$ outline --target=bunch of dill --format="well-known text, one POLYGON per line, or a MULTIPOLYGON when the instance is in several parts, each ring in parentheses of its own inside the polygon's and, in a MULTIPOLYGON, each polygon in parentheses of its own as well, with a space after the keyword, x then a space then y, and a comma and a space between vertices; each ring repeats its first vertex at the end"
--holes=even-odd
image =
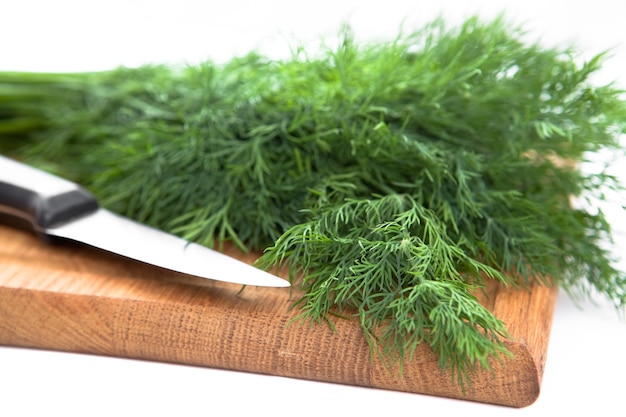
POLYGON ((258 264, 267 269, 285 264, 305 295, 297 302, 303 317, 317 321, 343 315, 358 319, 371 346, 386 358, 407 359, 419 343, 428 343, 439 356, 441 364, 464 376, 496 354, 505 352, 506 326, 479 303, 474 295, 488 277, 513 286, 554 283, 574 295, 605 294, 620 309, 626 304, 626 276, 615 267, 603 243, 612 236, 602 211, 586 211, 571 205, 572 197, 592 193, 603 187, 621 187, 609 174, 585 174, 578 167, 589 153, 619 148, 619 137, 626 129, 626 104, 613 86, 593 86, 588 78, 601 67, 602 55, 580 66, 573 51, 546 48, 521 42, 521 32, 500 19, 486 23, 474 18, 453 29, 438 21, 388 42, 358 44, 346 29, 339 46, 311 55, 301 50, 288 60, 271 60, 253 53, 219 66, 210 62, 183 68, 152 66, 95 73, 65 74, 0 73, 0 150, 84 184, 110 209, 209 246, 230 240, 243 249, 265 250, 258 264))

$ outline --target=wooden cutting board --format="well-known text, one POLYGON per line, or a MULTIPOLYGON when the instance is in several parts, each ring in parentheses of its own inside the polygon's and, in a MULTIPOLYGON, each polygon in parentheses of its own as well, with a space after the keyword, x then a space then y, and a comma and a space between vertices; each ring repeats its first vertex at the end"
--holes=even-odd
MULTIPOLYGON (((325 324, 289 323, 299 312, 290 308, 299 295, 296 289, 246 287, 190 277, 145 265, 80 245, 49 246, 25 231, 8 228, 0 224, 0 344, 194 365, 425 394, 517 407, 531 405, 539 395, 557 289, 537 286, 530 291, 516 291, 495 285, 490 288, 484 302, 507 326, 512 338, 508 346, 515 358, 494 362, 492 371, 480 371, 474 375, 471 385, 462 391, 450 375, 439 368, 436 358, 427 346, 419 346, 413 361, 406 364, 402 376, 388 370, 377 360, 373 360, 358 323, 352 320, 335 319, 335 332, 325 324)), ((251 262, 255 255, 244 255, 231 248, 225 252, 251 262)))

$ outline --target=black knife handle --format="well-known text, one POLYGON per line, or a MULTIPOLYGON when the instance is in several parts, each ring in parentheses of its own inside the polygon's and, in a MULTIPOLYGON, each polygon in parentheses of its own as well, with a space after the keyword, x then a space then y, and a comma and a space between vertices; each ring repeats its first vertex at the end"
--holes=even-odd
POLYGON ((0 212, 26 219, 32 223, 35 229, 42 231, 73 219, 96 211, 99 206, 95 197, 79 185, 8 158, 0 156, 0 212))

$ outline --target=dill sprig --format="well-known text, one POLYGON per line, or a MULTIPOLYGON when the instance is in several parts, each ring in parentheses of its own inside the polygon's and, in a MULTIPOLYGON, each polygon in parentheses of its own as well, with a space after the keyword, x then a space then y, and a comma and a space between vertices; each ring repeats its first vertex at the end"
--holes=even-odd
POLYGON ((298 48, 288 60, 274 60, 252 53, 221 66, 210 62, 182 68, 150 66, 84 74, 0 73, 0 150, 85 184, 112 210, 211 247, 230 240, 243 249, 264 250, 258 264, 267 269, 284 266, 305 294, 296 303, 303 318, 318 321, 347 316, 359 321, 374 352, 399 364, 410 358, 420 342, 431 346, 445 368, 453 369, 461 382, 478 366, 488 366, 488 359, 505 354, 506 326, 479 303, 475 294, 491 279, 522 288, 531 283, 558 285, 573 295, 605 294, 620 310, 626 305, 626 276, 616 269, 604 242, 611 239, 611 228, 601 210, 586 210, 572 205, 572 198, 598 193, 602 189, 622 190, 617 180, 605 172, 590 174, 579 170, 588 155, 607 149, 619 149, 619 137, 626 131, 626 103, 614 85, 594 86, 589 78, 601 68, 604 54, 579 65, 575 51, 523 43, 521 32, 500 19, 486 23, 475 17, 458 27, 448 28, 441 20, 387 42, 360 44, 345 27, 338 46, 313 53, 298 48))

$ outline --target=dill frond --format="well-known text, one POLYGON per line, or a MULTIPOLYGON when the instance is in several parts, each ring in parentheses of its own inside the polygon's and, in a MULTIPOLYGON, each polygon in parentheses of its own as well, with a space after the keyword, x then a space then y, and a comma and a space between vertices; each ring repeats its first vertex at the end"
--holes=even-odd
POLYGON ((616 269, 604 245, 612 230, 601 211, 589 212, 571 205, 571 198, 606 187, 621 191, 621 185, 607 173, 587 174, 578 169, 588 153, 619 148, 619 138, 626 130, 626 106, 621 91, 610 85, 594 87, 589 78, 602 67, 603 54, 581 65, 572 49, 553 49, 522 43, 520 30, 509 26, 502 18, 488 23, 475 18, 450 29, 441 20, 387 42, 360 44, 345 29, 338 47, 275 61, 253 53, 219 66, 210 62, 181 69, 151 66, 85 74, 0 73, 0 150, 84 184, 110 209, 211 247, 230 240, 243 249, 265 250, 258 264, 269 269, 285 264, 305 292, 297 304, 304 318, 318 321, 345 314, 359 321, 373 349, 386 359, 408 359, 419 343, 428 343, 439 356, 442 366, 452 369, 462 380, 478 366, 487 366, 487 359, 505 352, 506 326, 479 304, 474 294, 488 277, 520 288, 532 282, 555 283, 574 295, 605 294, 620 310, 626 306, 626 274, 616 269))

